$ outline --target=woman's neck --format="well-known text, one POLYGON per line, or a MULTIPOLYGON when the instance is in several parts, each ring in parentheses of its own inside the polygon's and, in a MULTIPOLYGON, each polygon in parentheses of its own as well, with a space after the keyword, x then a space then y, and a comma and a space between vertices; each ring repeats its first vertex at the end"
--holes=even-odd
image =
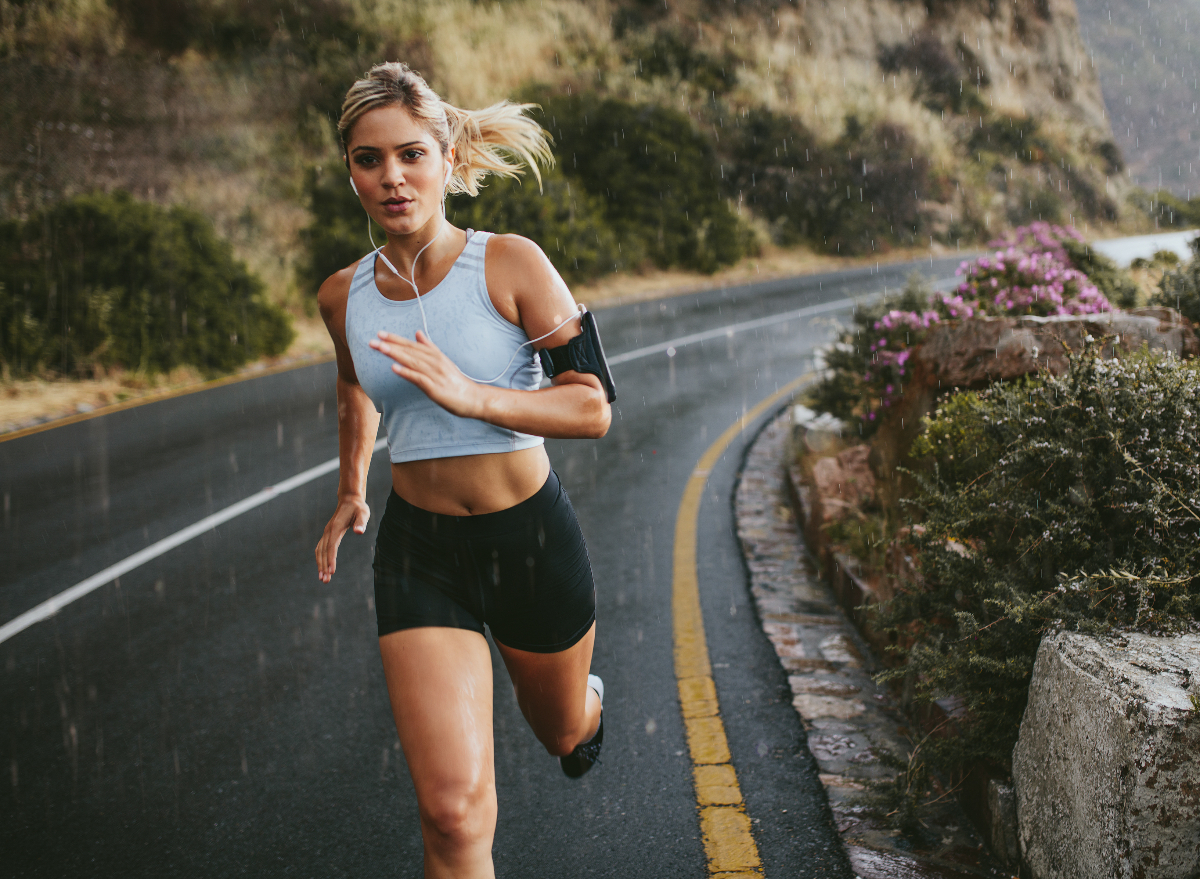
POLYGON ((433 218, 418 230, 407 235, 395 235, 389 234, 387 243, 381 248, 385 255, 397 269, 409 278, 414 277, 414 261, 417 274, 438 263, 449 250, 457 249, 457 237, 454 233, 459 231, 439 214, 433 218))

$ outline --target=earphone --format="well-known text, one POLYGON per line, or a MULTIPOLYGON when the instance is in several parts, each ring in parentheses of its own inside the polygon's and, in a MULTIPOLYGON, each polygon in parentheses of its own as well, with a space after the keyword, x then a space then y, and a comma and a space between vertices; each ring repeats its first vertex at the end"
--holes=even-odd
MULTIPOLYGON (((419 258, 427 248, 435 242, 445 228, 445 191, 453 175, 454 169, 452 164, 448 169, 444 179, 442 208, 443 222, 431 240, 419 250, 413 261, 411 278, 403 276, 382 251, 383 245, 375 246, 369 213, 368 215, 368 234, 374 252, 397 277, 410 285, 413 289, 421 316, 423 329, 426 337, 433 341, 432 336, 429 331, 421 295, 415 281, 415 269, 419 258)), ((490 379, 479 379, 463 373, 465 377, 480 384, 493 384, 501 379, 523 348, 547 338, 575 319, 580 317, 587 309, 579 303, 577 313, 568 317, 548 333, 519 345, 506 365, 496 376, 490 379)), ((349 181, 354 194, 359 195, 352 176, 349 181)))

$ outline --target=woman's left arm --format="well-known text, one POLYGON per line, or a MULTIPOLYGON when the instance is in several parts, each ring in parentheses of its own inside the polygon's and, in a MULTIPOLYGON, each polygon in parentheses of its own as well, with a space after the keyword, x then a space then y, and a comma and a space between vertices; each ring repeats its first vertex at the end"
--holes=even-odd
MULTIPOLYGON (((370 345, 395 360, 392 370, 424 391, 432 400, 454 415, 478 419, 514 431, 552 438, 600 438, 607 432, 612 415, 604 388, 596 376, 571 370, 554 376, 551 387, 528 392, 477 383, 468 378, 419 330, 415 341, 383 332, 370 345)), ((535 339, 550 331, 578 311, 572 295, 551 263, 535 243, 516 235, 496 235, 488 242, 485 279, 494 304, 503 316, 524 329, 529 338, 535 339)), ((534 347, 558 347, 581 333, 580 321, 572 320, 534 347)))

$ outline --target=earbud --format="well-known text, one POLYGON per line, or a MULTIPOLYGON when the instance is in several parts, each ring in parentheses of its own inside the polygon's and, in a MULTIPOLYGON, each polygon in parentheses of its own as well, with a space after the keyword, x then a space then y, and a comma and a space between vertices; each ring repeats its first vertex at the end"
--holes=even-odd
POLYGON ((454 168, 452 164, 448 169, 443 184, 444 188, 448 186, 453 175, 454 168))
POLYGON ((352 177, 349 180, 350 185, 355 194, 358 195, 358 191, 356 186, 352 177))

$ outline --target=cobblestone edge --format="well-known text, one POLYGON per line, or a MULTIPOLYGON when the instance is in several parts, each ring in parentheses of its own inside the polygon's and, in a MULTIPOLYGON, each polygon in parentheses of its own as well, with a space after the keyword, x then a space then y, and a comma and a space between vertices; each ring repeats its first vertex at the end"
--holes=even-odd
POLYGON ((801 719, 840 834, 858 879, 953 879, 957 877, 1010 877, 1012 872, 996 868, 965 815, 951 796, 926 816, 925 841, 916 845, 883 822, 868 803, 872 785, 895 777, 895 771, 879 758, 887 754, 904 761, 913 747, 904 720, 884 690, 872 678, 879 665, 851 621, 844 615, 831 588, 822 581, 800 533, 787 489, 791 409, 790 405, 763 428, 748 448, 734 496, 736 528, 749 576, 749 585, 761 624, 790 680, 794 706, 801 719))

